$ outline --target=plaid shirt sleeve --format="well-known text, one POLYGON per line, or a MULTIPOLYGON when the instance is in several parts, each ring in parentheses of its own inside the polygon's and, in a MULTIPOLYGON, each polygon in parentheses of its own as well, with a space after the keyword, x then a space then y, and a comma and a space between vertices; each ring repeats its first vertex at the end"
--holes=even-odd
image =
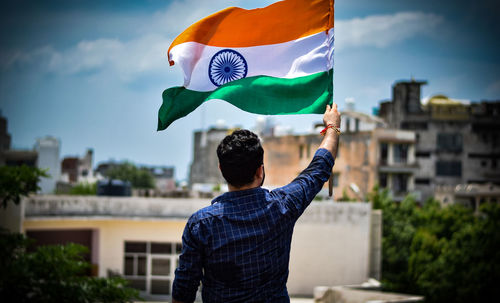
POLYGON ((280 195, 285 206, 291 213, 294 218, 298 219, 323 186, 325 182, 329 179, 334 163, 334 159, 331 153, 327 149, 320 148, 316 152, 311 162, 307 168, 300 173, 298 177, 294 179, 291 183, 272 192, 280 195))
POLYGON ((172 297, 181 302, 192 302, 195 300, 197 291, 202 277, 202 259, 201 248, 195 236, 197 234, 199 227, 199 222, 194 221, 194 216, 191 216, 186 225, 182 238, 182 254, 180 255, 179 266, 175 272, 175 277, 173 287, 172 297))

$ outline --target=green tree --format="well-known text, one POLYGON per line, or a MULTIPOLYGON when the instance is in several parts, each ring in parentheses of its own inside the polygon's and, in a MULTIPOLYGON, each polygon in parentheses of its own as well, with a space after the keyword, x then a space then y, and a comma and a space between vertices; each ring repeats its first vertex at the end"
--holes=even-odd
POLYGON ((380 208, 383 212, 382 267, 382 283, 386 290, 419 294, 425 296, 427 302, 483 302, 500 294, 496 281, 500 281, 500 254, 498 247, 500 240, 500 206, 495 203, 483 205, 479 212, 457 205, 442 208, 437 200, 430 199, 422 205, 418 205, 410 195, 399 203, 391 200, 387 192, 376 187, 369 196, 374 208, 380 208))
POLYGON ((111 168, 106 174, 107 178, 122 180, 131 182, 133 188, 154 188, 155 184, 154 178, 150 171, 146 168, 139 168, 133 164, 129 162, 125 162, 123 163, 111 168))
POLYGON ((36 168, 23 165, 21 166, 0 166, 0 199, 2 200, 1 204, 3 208, 6 208, 8 202, 12 202, 18 205, 22 197, 26 197, 31 193, 39 190, 38 183, 42 177, 48 177, 48 174, 44 171, 36 168))
POLYGON ((120 277, 106 278, 90 277, 86 275, 91 265, 83 260, 83 255, 88 252, 86 247, 75 244, 42 246, 33 252, 29 252, 28 249, 32 242, 20 234, 11 234, 1 230, 0 235, 0 297, 9 302, 80 302, 84 303, 91 302, 129 302, 139 298, 138 291, 127 287, 128 282, 120 277))
POLYGON ((80 183, 71 188, 71 189, 69 193, 71 195, 96 195, 97 193, 97 183, 80 183))
MULTIPOLYGON (((7 302, 86 302, 129 302, 139 298, 137 290, 127 287, 127 281, 119 277, 107 278, 89 277, 85 275, 91 265, 83 260, 83 255, 88 253, 88 248, 75 244, 46 246, 40 247, 32 253, 28 249, 33 242, 21 234, 12 233, 0 228, 0 297, 7 302)), ((19 203, 21 198, 38 189, 37 183, 42 176, 46 176, 46 173, 36 168, 24 166, 18 167, 5 167, 0 167, 0 195, 3 207, 6 207, 8 203, 19 203)))

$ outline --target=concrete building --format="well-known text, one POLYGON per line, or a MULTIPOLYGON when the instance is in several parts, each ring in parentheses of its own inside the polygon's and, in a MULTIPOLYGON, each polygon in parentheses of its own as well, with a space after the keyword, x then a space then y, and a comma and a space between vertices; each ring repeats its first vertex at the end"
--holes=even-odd
POLYGON ((50 177, 42 178, 39 185, 41 189, 40 192, 44 194, 49 194, 54 192, 56 188, 56 182, 60 179, 61 173, 61 165, 59 156, 60 150, 60 144, 59 140, 53 137, 45 137, 36 140, 35 149, 37 151, 38 155, 36 166, 41 169, 46 169, 50 177))
POLYGON ((10 149, 11 143, 11 136, 8 132, 8 123, 6 118, 2 116, 1 115, 1 110, 0 112, 0 152, 6 150, 10 149))
MULTIPOLYGON (((344 192, 352 199, 365 200, 367 195, 376 184, 389 188, 395 200, 400 200, 410 192, 416 193, 418 199, 419 193, 414 192, 414 175, 418 167, 415 161, 415 133, 408 131, 382 128, 386 125, 380 118, 365 114, 351 111, 342 112, 340 141, 339 148, 333 172, 334 200, 340 200, 344 192)), ((285 185, 292 181, 310 162, 322 139, 319 134, 320 126, 314 134, 301 135, 273 136, 263 137, 264 155, 264 163, 266 170, 265 186, 273 188, 285 185)))
MULTIPOLYGON (((90 255, 86 257, 92 262, 95 275, 103 277, 116 273, 122 275, 141 291, 144 297, 156 300, 169 298, 180 251, 183 230, 189 216, 197 210, 210 204, 209 199, 190 199, 94 197, 62 196, 43 195, 31 197, 24 200, 25 214, 22 226, 27 235, 37 240, 39 244, 52 244, 73 241, 89 247, 90 255)), ((313 202, 298 221, 293 236, 290 260, 290 272, 287 287, 291 295, 312 295, 314 287, 320 285, 348 285, 364 283, 373 273, 380 272, 380 250, 381 216, 380 212, 372 212, 370 203, 351 203, 313 202)))
POLYGON ((405 130, 413 130, 416 134, 416 158, 420 168, 415 175, 415 188, 422 193, 423 199, 433 196, 438 186, 452 186, 475 183, 482 184, 489 182, 500 185, 500 171, 498 167, 500 160, 500 101, 473 103, 462 100, 454 100, 442 95, 437 95, 429 99, 425 103, 421 103, 421 86, 427 83, 423 81, 411 81, 397 82, 393 87, 392 99, 381 103, 379 113, 380 117, 386 120, 390 127, 405 130))
POLYGON ((38 156, 37 152, 33 150, 27 150, 11 149, 11 136, 8 132, 8 120, 2 116, 0 111, 0 165, 14 166, 18 166, 25 165, 33 167, 36 165, 38 156))
POLYGON ((84 182, 93 183, 96 181, 93 170, 93 149, 88 149, 83 157, 74 156, 66 157, 62 160, 61 165, 61 174, 62 172, 61 181, 73 184, 84 182))
POLYGON ((156 166, 158 167, 150 167, 149 169, 155 180, 155 189, 157 194, 161 196, 176 190, 176 184, 174 175, 175 171, 175 167, 156 166))
POLYGON ((211 191, 214 186, 225 183, 225 181, 218 167, 218 160, 216 152, 217 147, 223 138, 233 130, 226 128, 217 128, 213 127, 206 131, 201 130, 194 132, 193 143, 193 160, 190 167, 189 182, 190 187, 194 190, 205 191, 211 191))
POLYGON ((441 205, 444 206, 452 204, 460 204, 466 207, 472 208, 474 210, 478 211, 480 206, 485 203, 500 203, 500 186, 490 183, 484 184, 460 184, 455 186, 443 185, 437 186, 435 192, 435 198, 440 201, 441 205))

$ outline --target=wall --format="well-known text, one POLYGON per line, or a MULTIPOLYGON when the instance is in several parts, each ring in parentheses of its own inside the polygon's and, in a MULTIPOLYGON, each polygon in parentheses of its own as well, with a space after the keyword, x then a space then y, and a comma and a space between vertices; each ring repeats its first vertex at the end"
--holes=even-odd
MULTIPOLYGON (((23 230, 64 229, 96 229, 98 253, 93 255, 98 255, 99 276, 106 276, 108 270, 123 272, 124 256, 124 241, 133 241, 180 242, 183 230, 188 217, 193 211, 209 204, 209 200, 195 199, 121 198, 93 197, 74 197, 41 196, 30 198, 26 204, 26 216, 23 226, 23 230)), ((314 286, 323 285, 331 286, 362 283, 369 277, 371 248, 370 243, 371 207, 369 203, 353 203, 313 202, 298 221, 294 231, 290 261, 290 273, 287 286, 291 295, 303 294, 312 295, 314 286)))
POLYGON ((369 203, 346 203, 324 202, 313 202, 298 221, 294 231, 290 261, 290 272, 287 287, 291 295, 311 295, 315 286, 322 285, 330 286, 335 285, 359 284, 367 280, 369 275, 370 243, 370 221, 371 207, 369 203))

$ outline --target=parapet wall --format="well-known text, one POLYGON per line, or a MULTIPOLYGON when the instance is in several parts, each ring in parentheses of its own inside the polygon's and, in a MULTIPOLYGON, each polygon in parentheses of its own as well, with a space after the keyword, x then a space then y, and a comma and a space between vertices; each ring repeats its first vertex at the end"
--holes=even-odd
POLYGON ((290 259, 290 272, 287 286, 291 295, 309 295, 313 293, 314 287, 322 285, 327 286, 361 284, 369 278, 370 272, 370 256, 371 250, 370 239, 371 217, 371 204, 359 202, 342 203, 334 202, 313 202, 298 221, 293 234, 292 247, 290 259))
POLYGON ((25 217, 99 217, 122 218, 147 218, 168 219, 173 218, 186 219, 197 210, 206 206, 210 205, 210 199, 161 198, 127 197, 78 196, 46 195, 40 195, 25 199, 25 217))
MULTIPOLYGON (((129 197, 123 198, 111 197, 61 196, 35 196, 24 200, 25 210, 25 219, 24 226, 25 230, 90 229, 97 232, 96 246, 99 253, 98 262, 100 275, 104 276, 108 269, 121 272, 123 265, 123 246, 125 241, 180 242, 185 223, 190 215, 200 208, 210 205, 210 199, 154 198, 129 197)), ((370 257, 375 246, 370 244, 372 210, 370 203, 356 202, 343 203, 333 202, 312 202, 296 224, 293 236, 289 270, 288 288, 290 295, 312 295, 314 287, 322 285, 328 286, 360 284, 366 281, 370 274, 370 257)))

